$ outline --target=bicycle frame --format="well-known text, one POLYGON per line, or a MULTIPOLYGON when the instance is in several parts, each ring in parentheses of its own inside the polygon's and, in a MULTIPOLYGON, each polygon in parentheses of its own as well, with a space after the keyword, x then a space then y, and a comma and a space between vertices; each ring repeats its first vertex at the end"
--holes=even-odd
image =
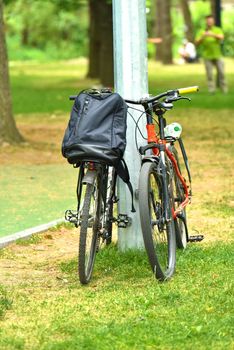
POLYGON ((149 109, 149 104, 145 103, 147 104, 143 104, 146 113, 147 121, 146 130, 147 128, 147 140, 148 144, 152 144, 152 151, 155 156, 161 155, 161 157, 164 167, 165 165, 165 153, 171 161, 177 177, 178 177, 184 189, 185 197, 184 201, 180 204, 176 210, 172 209, 173 218, 175 219, 181 212, 190 201, 190 198, 187 185, 184 178, 181 175, 178 167, 177 162, 170 150, 166 147, 166 143, 164 131, 164 127, 166 126, 166 121, 163 116, 164 112, 160 112, 160 111, 156 114, 158 118, 159 128, 159 138, 156 132, 154 123, 153 122, 153 109, 151 105, 149 109), (157 148, 153 145, 157 144, 159 147, 157 148))

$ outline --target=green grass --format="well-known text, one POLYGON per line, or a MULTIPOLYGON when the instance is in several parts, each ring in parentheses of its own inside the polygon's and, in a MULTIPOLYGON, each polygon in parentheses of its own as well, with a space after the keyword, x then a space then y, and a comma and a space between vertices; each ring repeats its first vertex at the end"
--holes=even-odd
POLYGON ((72 102, 69 100, 69 96, 77 93, 81 90, 96 83, 85 78, 87 66, 87 62, 82 59, 75 61, 61 62, 43 63, 27 62, 23 63, 17 62, 11 65, 11 80, 13 99, 14 114, 25 113, 44 113, 69 112, 71 107, 72 102))
POLYGON ((180 101, 176 103, 176 108, 195 108, 218 109, 226 108, 233 109, 234 107, 233 99, 234 87, 234 80, 233 59, 225 60, 226 76, 228 82, 229 90, 228 94, 222 94, 218 89, 215 95, 210 95, 207 90, 207 84, 204 66, 201 62, 197 64, 166 66, 161 65, 152 61, 149 64, 149 89, 150 93, 154 94, 171 89, 189 86, 198 85, 200 89, 199 93, 188 95, 192 100, 192 104, 186 101, 180 101))
POLYGON ((42 240, 42 236, 38 234, 33 234, 33 235, 27 238, 21 238, 16 240, 15 243, 18 245, 23 246, 27 246, 33 244, 37 244, 41 242, 42 240))
MULTIPOLYGON (((231 349, 233 344, 233 330, 232 315, 233 307, 232 298, 233 284, 230 278, 233 262, 232 255, 233 245, 221 243, 202 246, 192 245, 184 252, 178 253, 177 274, 170 282, 162 284, 156 282, 151 273, 145 253, 132 251, 124 253, 119 253, 116 247, 112 246, 98 254, 93 279, 89 287, 82 287, 77 283, 76 274, 76 260, 71 260, 58 265, 57 278, 45 275, 39 284, 36 278, 27 280, 10 289, 13 296, 12 312, 6 316, 1 328, 0 346, 5 350, 12 349, 41 349, 45 350, 82 349, 165 349, 231 349), (14 314, 17 319, 17 325, 13 322, 14 314)), ((46 265, 36 270, 46 271, 46 265)))
MULTIPOLYGON (((85 79, 87 68, 87 62, 82 59, 70 61, 43 63, 24 62, 26 63, 15 62, 11 66, 11 77, 14 107, 15 114, 24 113, 33 113, 38 112, 45 113, 64 112, 69 112, 71 107, 71 103, 68 99, 69 95, 75 94, 83 89, 97 84, 97 81, 85 79)), ((207 91, 204 67, 202 63, 196 64, 166 66, 161 65, 152 61, 149 62, 149 91, 153 94, 161 92, 170 89, 194 85, 200 85, 200 93, 191 95, 193 102, 187 103, 183 101, 177 102, 177 106, 183 108, 196 106, 196 107, 212 109, 229 108, 234 108, 233 100, 234 86, 234 79, 233 60, 229 58, 226 62, 227 79, 229 84, 229 93, 224 95, 219 92, 213 96, 209 95, 207 91)))
POLYGON ((2 199, 0 205, 0 237, 15 233, 20 231, 58 219, 63 218, 66 209, 76 209, 76 184, 77 172, 64 161, 64 164, 36 165, 22 165, 6 166, 1 170, 0 185, 0 195, 2 199), (66 181, 69 177, 70 181, 66 181))
POLYGON ((6 311, 11 309, 12 304, 12 300, 8 297, 6 289, 0 283, 0 321, 4 318, 6 311))

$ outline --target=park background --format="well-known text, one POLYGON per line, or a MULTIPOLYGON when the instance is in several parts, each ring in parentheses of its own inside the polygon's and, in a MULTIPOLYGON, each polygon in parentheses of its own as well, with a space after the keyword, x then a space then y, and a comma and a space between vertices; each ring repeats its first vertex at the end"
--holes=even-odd
MULTIPOLYGON (((156 46, 148 42, 149 91, 153 94, 172 88, 194 85, 200 85, 200 94, 192 96, 192 103, 180 102, 169 114, 168 120, 182 123, 184 140, 189 152, 193 177, 193 203, 189 210, 189 226, 191 234, 197 232, 205 235, 204 244, 189 246, 186 252, 178 252, 177 274, 169 284, 159 285, 152 277, 144 251, 120 253, 114 245, 98 256, 93 281, 88 288, 81 288, 78 284, 76 274, 77 234, 75 230, 63 225, 25 241, 19 241, 10 247, 0 251, 1 276, 0 281, 0 346, 5 349, 69 349, 82 348, 93 349, 122 348, 175 349, 196 347, 200 349, 231 349, 233 344, 233 330, 231 320, 232 303, 231 262, 233 223, 233 118, 234 68, 233 64, 234 48, 234 14, 233 1, 222 1, 222 25, 225 35, 223 49, 229 92, 225 95, 218 91, 213 97, 208 94, 202 60, 195 64, 177 65, 178 49, 185 37, 193 41, 195 34, 204 24, 204 16, 214 11, 215 1, 146 1, 148 37, 162 37, 164 44, 156 46)), ((113 86, 111 1, 12 0, 4 2, 4 30, 7 42, 13 114, 19 132, 25 142, 15 142, 14 137, 1 137, 0 237, 62 217, 65 210, 75 206, 75 186, 77 173, 60 155, 61 140, 68 121, 71 107, 68 96, 90 86, 108 85, 113 86)))

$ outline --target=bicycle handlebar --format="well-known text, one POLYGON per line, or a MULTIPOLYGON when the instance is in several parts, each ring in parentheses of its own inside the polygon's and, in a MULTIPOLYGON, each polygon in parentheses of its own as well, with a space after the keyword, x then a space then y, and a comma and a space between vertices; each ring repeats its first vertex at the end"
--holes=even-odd
POLYGON ((197 86, 193 86, 189 87, 183 88, 178 89, 178 93, 180 94, 184 94, 197 92, 199 91, 199 87, 197 86))
POLYGON ((150 98, 146 97, 139 100, 133 100, 125 99, 125 102, 132 104, 142 104, 142 105, 151 103, 155 101, 159 100, 164 97, 171 97, 177 95, 182 95, 182 94, 198 92, 199 91, 199 87, 197 86, 191 86, 193 87, 189 87, 181 88, 173 90, 169 90, 158 95, 150 98))
MULTIPOLYGON (((139 99, 140 100, 133 100, 125 99, 124 98, 125 102, 132 104, 139 104, 143 105, 144 104, 148 104, 167 96, 170 97, 178 95, 182 95, 184 94, 197 92, 199 91, 199 87, 197 86, 193 86, 189 87, 181 88, 173 90, 169 90, 158 95, 150 98, 147 97, 139 99)), ((77 96, 75 95, 73 95, 69 97, 69 100, 75 100, 77 96)))

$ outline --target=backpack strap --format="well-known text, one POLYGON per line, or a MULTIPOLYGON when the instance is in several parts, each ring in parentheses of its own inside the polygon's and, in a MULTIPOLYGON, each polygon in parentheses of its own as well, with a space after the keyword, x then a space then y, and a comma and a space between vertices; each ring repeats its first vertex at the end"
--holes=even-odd
POLYGON ((133 194, 133 189, 132 185, 130 181, 130 178, 128 168, 126 163, 124 159, 122 158, 121 158, 116 167, 116 171, 119 177, 125 182, 129 189, 131 195, 132 203, 132 207, 131 212, 136 212, 134 205, 133 194))

